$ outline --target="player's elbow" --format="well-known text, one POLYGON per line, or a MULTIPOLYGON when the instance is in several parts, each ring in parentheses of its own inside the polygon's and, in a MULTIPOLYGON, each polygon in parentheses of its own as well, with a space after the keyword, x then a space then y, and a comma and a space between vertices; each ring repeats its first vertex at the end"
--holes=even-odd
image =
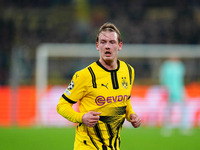
POLYGON ((61 97, 57 105, 56 109, 59 114, 61 114, 61 111, 64 105, 62 105, 66 103, 65 102, 62 98, 63 97, 61 97))
POLYGON ((58 104, 56 108, 58 114, 59 113, 60 115, 60 104, 58 104))

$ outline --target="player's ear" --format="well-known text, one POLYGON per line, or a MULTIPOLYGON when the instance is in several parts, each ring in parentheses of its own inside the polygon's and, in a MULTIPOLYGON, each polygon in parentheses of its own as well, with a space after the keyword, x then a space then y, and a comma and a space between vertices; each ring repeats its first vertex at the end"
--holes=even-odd
POLYGON ((99 46, 98 42, 96 42, 96 49, 99 51, 98 45, 99 46))
POLYGON ((122 48, 123 44, 121 41, 119 44, 119 48, 118 50, 119 52, 122 48))

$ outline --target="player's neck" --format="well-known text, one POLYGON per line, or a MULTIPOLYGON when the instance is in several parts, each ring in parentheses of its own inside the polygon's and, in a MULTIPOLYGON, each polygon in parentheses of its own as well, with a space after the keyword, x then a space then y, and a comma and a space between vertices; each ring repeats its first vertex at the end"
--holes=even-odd
POLYGON ((101 58, 99 61, 106 69, 110 70, 114 70, 118 67, 117 60, 113 61, 103 61, 101 58))

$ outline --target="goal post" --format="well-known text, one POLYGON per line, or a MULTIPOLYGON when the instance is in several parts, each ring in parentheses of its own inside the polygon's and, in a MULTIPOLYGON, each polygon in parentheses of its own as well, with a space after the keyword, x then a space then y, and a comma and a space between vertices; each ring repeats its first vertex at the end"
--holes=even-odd
MULTIPOLYGON (((54 44, 51 43, 47 44, 43 44, 38 47, 36 53, 36 88, 40 90, 45 89, 48 83, 47 82, 48 59, 51 57, 80 58, 86 57, 87 58, 94 57, 98 57, 99 55, 96 49, 95 44, 54 44)), ((177 55, 182 58, 199 58, 200 56, 200 46, 198 45, 159 45, 149 44, 151 45, 146 44, 142 45, 138 44, 124 44, 122 51, 123 52, 119 52, 119 57, 132 58, 165 58, 171 55, 177 55)))
MULTIPOLYGON (((73 57, 77 58, 82 57, 80 58, 87 57, 85 58, 94 57, 98 57, 99 55, 95 47, 95 44, 54 44, 50 43, 48 44, 43 44, 38 47, 36 53, 36 87, 38 92, 41 90, 46 89, 48 82, 47 84, 47 79, 48 61, 49 57, 58 57, 73 58, 73 57)), ((124 44, 122 52, 119 52, 119 57, 132 58, 165 58, 169 56, 174 54, 177 55, 182 58, 199 58, 200 56, 200 46, 198 45, 158 45, 151 44, 151 45, 145 44, 147 45, 133 44, 124 44)))

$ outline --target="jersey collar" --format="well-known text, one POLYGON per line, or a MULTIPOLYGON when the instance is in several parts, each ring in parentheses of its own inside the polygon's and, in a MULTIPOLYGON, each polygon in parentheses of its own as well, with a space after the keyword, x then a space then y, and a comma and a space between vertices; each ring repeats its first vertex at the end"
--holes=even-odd
POLYGON ((108 72, 113 72, 118 71, 120 67, 120 63, 118 59, 117 61, 117 65, 118 64, 117 68, 113 70, 109 70, 104 67, 99 61, 98 59, 96 62, 98 66, 99 66, 103 69, 108 72))

